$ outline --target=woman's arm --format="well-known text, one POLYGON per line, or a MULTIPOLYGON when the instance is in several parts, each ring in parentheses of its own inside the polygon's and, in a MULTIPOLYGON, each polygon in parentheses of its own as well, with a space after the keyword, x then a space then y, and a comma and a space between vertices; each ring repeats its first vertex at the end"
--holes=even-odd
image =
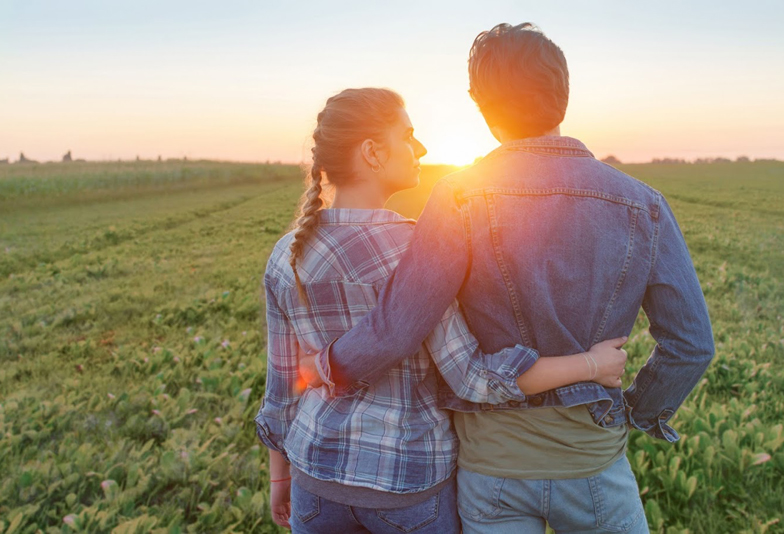
POLYGON ((296 416, 302 388, 298 386, 299 375, 298 370, 298 355, 299 345, 292 323, 284 311, 279 305, 274 291, 270 288, 274 286, 274 273, 270 275, 269 268, 265 278, 267 330, 267 370, 265 395, 260 409, 255 419, 259 438, 267 447, 280 453, 285 457, 284 440, 292 423, 296 416))
POLYGON ((568 356, 540 358, 531 368, 517 378, 517 383, 520 389, 527 395, 531 395, 582 381, 593 381, 607 387, 621 387, 621 377, 624 373, 627 356, 626 352, 621 348, 626 341, 627 337, 623 337, 604 341, 595 345, 586 353, 580 353, 568 356))
POLYGON ((289 318, 279 305, 274 290, 274 273, 270 274, 269 265, 265 280, 267 318, 267 367, 266 390, 262 405, 255 420, 257 425, 257 434, 261 440, 269 449, 270 505, 273 521, 280 526, 290 529, 289 520, 291 511, 290 494, 291 483, 290 468, 284 446, 285 437, 296 415, 301 389, 298 385, 298 368, 297 355, 299 346, 294 329, 289 318))
MULTIPOLYGON (((524 401, 526 396, 583 381, 594 381, 606 387, 620 387, 627 356, 622 347, 627 338, 623 337, 604 341, 592 346, 588 352, 565 356, 540 357, 536 351, 517 345, 492 354, 482 352, 476 339, 469 329, 456 301, 447 310, 441 320, 427 337, 424 343, 441 375, 457 396, 470 402, 479 403, 499 404, 509 401, 524 401)), ((316 355, 302 352, 299 356, 299 369, 303 380, 312 387, 320 387, 324 383, 316 362, 316 355)))
POLYGON ((450 306, 438 324, 425 340, 425 345, 441 375, 458 397, 471 402, 497 404, 513 400, 522 401, 527 396, 582 381, 595 381, 605 386, 620 387, 620 381, 627 355, 619 348, 626 342, 625 338, 610 340, 594 345, 588 352, 559 357, 539 357, 535 351, 518 345, 492 354, 485 353, 480 350, 478 341, 470 331, 456 300, 450 306))
POLYGON ((290 465, 286 460, 282 454, 275 450, 270 449, 269 454, 270 494, 270 504, 273 521, 278 525, 287 528, 291 528, 289 522, 291 511, 291 500, 290 496, 291 484, 290 465))

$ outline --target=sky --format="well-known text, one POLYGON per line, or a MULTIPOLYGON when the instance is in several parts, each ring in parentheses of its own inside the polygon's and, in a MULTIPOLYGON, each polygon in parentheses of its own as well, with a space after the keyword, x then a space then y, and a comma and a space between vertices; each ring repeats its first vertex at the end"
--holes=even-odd
POLYGON ((0 0, 0 159, 16 160, 20 152, 39 161, 58 160, 69 149, 77 159, 175 158, 299 162, 308 160, 315 118, 328 97, 347 87, 390 87, 403 95, 416 134, 429 150, 422 163, 468 163, 498 146, 468 94, 467 56, 475 35, 501 22, 537 24, 564 51, 570 68, 571 96, 561 134, 581 139, 598 158, 611 154, 626 162, 642 162, 658 157, 690 158, 719 157, 784 158, 784 1, 750 1, 739 3, 664 0, 657 2, 536 0, 493 1, 316 1, 86 0, 0 0))

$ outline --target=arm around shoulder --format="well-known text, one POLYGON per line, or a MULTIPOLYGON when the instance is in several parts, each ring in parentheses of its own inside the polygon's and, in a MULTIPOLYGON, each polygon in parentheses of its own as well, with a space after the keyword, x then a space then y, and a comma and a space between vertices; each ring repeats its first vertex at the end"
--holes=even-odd
POLYGON ((331 392, 336 395, 345 395, 375 381, 404 359, 416 353, 425 339, 437 324, 458 293, 466 274, 469 254, 463 213, 450 183, 442 179, 436 186, 416 226, 410 246, 380 294, 377 306, 352 329, 318 354, 317 361, 322 375, 332 382, 331 392))

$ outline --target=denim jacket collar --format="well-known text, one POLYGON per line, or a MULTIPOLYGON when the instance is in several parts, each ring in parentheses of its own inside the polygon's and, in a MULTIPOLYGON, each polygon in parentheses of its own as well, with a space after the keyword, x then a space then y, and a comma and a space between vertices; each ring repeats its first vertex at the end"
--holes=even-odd
POLYGON ((319 222, 322 224, 343 225, 372 224, 405 223, 413 223, 414 221, 406 218, 396 212, 385 209, 364 209, 342 208, 330 208, 319 211, 319 222))
POLYGON ((519 139, 508 141, 504 143, 489 154, 488 157, 494 156, 511 151, 523 151, 541 155, 545 155, 567 157, 594 157, 593 155, 582 142, 574 138, 563 136, 542 136, 536 137, 519 139))

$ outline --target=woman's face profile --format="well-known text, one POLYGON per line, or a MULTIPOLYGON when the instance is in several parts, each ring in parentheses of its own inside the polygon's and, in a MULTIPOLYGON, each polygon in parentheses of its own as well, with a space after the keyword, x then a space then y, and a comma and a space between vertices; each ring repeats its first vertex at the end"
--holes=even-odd
POLYGON ((418 186, 419 181, 420 159, 428 152, 423 144, 414 137, 414 130, 407 112, 401 106, 398 113, 398 117, 389 130, 384 144, 386 159, 382 158, 382 169, 378 176, 385 187, 390 193, 418 186))

